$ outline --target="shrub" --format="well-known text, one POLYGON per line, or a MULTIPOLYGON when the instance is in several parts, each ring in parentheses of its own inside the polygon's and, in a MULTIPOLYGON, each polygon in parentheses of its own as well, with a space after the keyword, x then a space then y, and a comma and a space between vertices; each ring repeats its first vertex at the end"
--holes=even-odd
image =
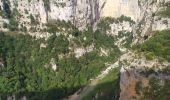
POLYGON ((154 55, 155 57, 154 53, 150 52, 148 53, 146 53, 146 59, 149 60, 153 60, 155 58, 154 55))
POLYGON ((133 49, 137 49, 140 52, 145 52, 147 57, 147 58, 151 59, 154 58, 154 55, 160 57, 161 57, 169 61, 170 61, 170 49, 169 45, 170 41, 169 38, 170 40, 170 30, 162 30, 164 31, 159 31, 154 34, 156 35, 153 35, 153 37, 146 41, 142 44, 137 45, 133 46, 133 49))
POLYGON ((3 24, 3 28, 8 28, 8 25, 5 21, 3 24))

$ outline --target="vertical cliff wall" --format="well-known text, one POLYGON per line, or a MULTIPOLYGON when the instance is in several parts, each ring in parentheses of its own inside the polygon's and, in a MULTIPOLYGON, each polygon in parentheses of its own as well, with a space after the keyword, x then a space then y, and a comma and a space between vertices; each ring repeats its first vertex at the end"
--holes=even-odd
POLYGON ((0 0, 0 11, 1 13, 0 18, 0 22, 1 30, 4 30, 3 25, 4 23, 8 23, 8 18, 10 14, 8 13, 11 13, 11 15, 17 14, 16 17, 17 22, 19 22, 19 27, 22 28, 23 26, 27 27, 28 31, 32 26, 32 21, 36 20, 36 27, 42 29, 44 24, 49 22, 53 22, 55 20, 61 20, 70 21, 76 26, 80 29, 82 29, 86 27, 84 26, 90 25, 94 27, 96 26, 96 22, 102 17, 119 17, 122 15, 128 16, 129 17, 136 22, 136 26, 134 26, 133 32, 135 33, 140 32, 143 37, 151 31, 154 30, 164 29, 170 26, 164 25, 162 25, 162 21, 158 22, 158 20, 153 16, 159 9, 160 11, 160 5, 165 2, 170 1, 168 0, 148 0, 150 1, 144 0, 92 0, 0 0), (4 13, 7 14, 4 18, 4 13))
POLYGON ((13 0, 1 0, 0 2, 1 10, 5 10, 4 6, 8 5, 11 11, 15 10, 13 9, 17 9, 17 10, 21 16, 19 19, 20 22, 26 25, 29 25, 24 23, 30 23, 30 21, 29 16, 32 15, 37 18, 37 20, 41 23, 39 24, 46 23, 50 20, 55 20, 59 19, 60 20, 64 20, 68 21, 69 20, 79 27, 83 27, 88 24, 90 25, 94 25, 99 19, 101 17, 118 17, 122 15, 124 15, 132 17, 132 19, 136 20, 138 18, 139 14, 138 14, 140 9, 139 9, 137 0, 56 0, 17 0, 19 1, 13 0))

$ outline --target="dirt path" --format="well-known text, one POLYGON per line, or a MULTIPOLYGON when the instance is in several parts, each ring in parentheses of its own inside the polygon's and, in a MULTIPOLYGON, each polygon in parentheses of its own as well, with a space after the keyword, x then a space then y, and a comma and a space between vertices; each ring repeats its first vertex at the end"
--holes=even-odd
POLYGON ((116 62, 108 67, 108 68, 101 72, 102 73, 98 75, 95 79, 91 79, 91 80, 90 84, 83 88, 80 93, 80 90, 79 90, 68 98, 69 99, 64 99, 67 100, 81 100, 83 96, 84 96, 93 90, 94 90, 95 86, 97 85, 99 80, 100 80, 108 74, 111 69, 118 67, 118 61, 116 62))

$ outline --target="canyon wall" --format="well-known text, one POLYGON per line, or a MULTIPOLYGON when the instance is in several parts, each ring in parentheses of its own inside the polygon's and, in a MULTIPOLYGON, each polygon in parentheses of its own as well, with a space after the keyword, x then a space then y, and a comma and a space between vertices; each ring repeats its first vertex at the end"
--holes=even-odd
POLYGON ((11 11, 12 12, 15 8, 19 12, 21 16, 19 20, 22 24, 27 25, 31 22, 29 16, 32 15, 40 22, 40 24, 46 23, 51 20, 63 20, 67 21, 69 20, 79 27, 83 27, 86 25, 95 25, 95 24, 100 18, 101 17, 118 17, 122 15, 128 16, 132 18, 132 19, 136 21, 138 19, 140 11, 137 0, 49 0, 51 1, 45 0, 0 0, 0 6, 2 11, 8 8, 8 6, 11 11))
MULTIPOLYGON (((18 11, 19 15, 17 18, 20 25, 27 26, 27 28, 29 28, 31 21, 30 16, 33 16, 39 23, 40 28, 42 28, 42 25, 48 22, 55 20, 60 20, 71 21, 76 26, 81 29, 85 27, 87 25, 91 25, 95 27, 97 21, 102 17, 121 17, 119 16, 124 15, 130 17, 131 17, 131 19, 138 23, 142 21, 145 22, 142 29, 143 30, 142 34, 145 34, 148 29, 153 23, 153 19, 152 15, 158 10, 160 4, 164 2, 167 2, 169 0, 148 0, 150 1, 143 0, 137 1, 139 0, 0 0, 0 8, 1 13, 7 11, 8 7, 9 8, 11 13, 15 11, 18 11)), ((6 22, 7 18, 3 18, 1 14, 0 19, 1 27, 4 22, 6 22)), ((155 29, 158 27, 154 25, 155 29)))

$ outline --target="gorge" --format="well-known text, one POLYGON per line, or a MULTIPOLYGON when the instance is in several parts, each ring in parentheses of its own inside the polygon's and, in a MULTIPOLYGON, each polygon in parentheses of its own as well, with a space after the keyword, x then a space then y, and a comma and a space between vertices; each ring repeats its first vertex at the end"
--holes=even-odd
POLYGON ((169 100, 170 98, 169 94, 170 78, 169 74, 170 60, 170 0, 0 0, 0 99, 5 100, 169 100))

